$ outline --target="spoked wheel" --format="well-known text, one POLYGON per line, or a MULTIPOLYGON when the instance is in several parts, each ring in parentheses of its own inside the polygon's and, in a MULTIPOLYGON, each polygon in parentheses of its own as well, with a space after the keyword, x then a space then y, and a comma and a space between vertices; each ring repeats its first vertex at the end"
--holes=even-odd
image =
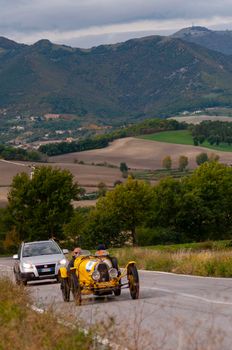
MULTIPOLYGON (((121 280, 120 278, 118 286, 114 289, 114 295, 116 296, 120 296, 121 294, 121 280)), ((119 270, 118 274, 118 278, 121 274, 121 273, 119 270)))
POLYGON ((81 289, 78 277, 77 276, 75 273, 72 273, 71 276, 71 288, 74 300, 76 304, 77 305, 81 305, 82 298, 81 297, 81 289))
POLYGON ((63 300, 66 302, 69 302, 70 300, 70 288, 68 278, 61 278, 61 288, 63 300))
POLYGON ((135 265, 129 265, 127 269, 127 275, 129 286, 131 297, 133 299, 138 299, 139 297, 139 278, 137 269, 135 265))

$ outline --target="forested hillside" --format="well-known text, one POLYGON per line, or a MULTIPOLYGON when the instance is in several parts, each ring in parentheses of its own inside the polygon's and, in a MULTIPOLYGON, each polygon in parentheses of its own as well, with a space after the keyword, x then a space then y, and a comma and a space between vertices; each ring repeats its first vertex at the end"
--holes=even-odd
POLYGON ((85 120, 90 120, 94 117, 102 121, 126 121, 155 116, 166 116, 186 109, 190 110, 212 106, 232 106, 232 62, 230 58, 218 52, 209 50, 200 46, 174 38, 157 36, 146 37, 146 38, 129 40, 123 43, 112 45, 103 45, 86 50, 53 44, 47 40, 42 40, 30 46, 15 43, 4 38, 0 38, 0 108, 6 113, 18 113, 30 115, 42 115, 49 112, 75 114, 85 120))

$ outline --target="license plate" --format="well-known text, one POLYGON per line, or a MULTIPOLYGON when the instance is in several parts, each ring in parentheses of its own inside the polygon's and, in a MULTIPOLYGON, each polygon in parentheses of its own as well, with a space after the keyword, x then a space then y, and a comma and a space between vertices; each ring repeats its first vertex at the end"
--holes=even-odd
POLYGON ((53 270, 50 268, 43 268, 39 270, 41 271, 39 272, 49 272, 53 270))

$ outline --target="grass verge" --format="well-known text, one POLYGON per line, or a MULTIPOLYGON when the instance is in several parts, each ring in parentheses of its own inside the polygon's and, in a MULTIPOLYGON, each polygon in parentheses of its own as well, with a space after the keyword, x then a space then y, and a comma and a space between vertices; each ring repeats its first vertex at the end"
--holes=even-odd
POLYGON ((168 250, 144 248, 122 248, 113 250, 113 254, 118 258, 120 266, 125 266, 129 260, 135 260, 139 269, 170 272, 176 273, 202 276, 223 277, 232 277, 232 250, 228 249, 202 250, 202 251, 187 249, 183 249, 179 248, 179 251, 175 248, 168 250))
POLYGON ((81 350, 96 349, 96 344, 93 345, 93 339, 90 334, 86 335, 77 326, 74 330, 57 322, 57 316, 50 310, 41 314, 34 312, 31 308, 32 303, 26 289, 16 285, 7 278, 4 277, 0 279, 0 333, 0 350, 9 350, 13 349, 18 350, 24 349, 25 350, 64 350, 77 349, 81 350))

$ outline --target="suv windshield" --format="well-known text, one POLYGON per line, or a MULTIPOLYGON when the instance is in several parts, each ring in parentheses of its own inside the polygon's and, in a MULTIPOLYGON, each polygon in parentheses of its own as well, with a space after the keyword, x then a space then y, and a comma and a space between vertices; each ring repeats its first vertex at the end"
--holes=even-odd
POLYGON ((57 246, 52 242, 39 242, 35 243, 29 243, 24 245, 22 256, 25 257, 35 256, 44 255, 61 254, 61 251, 58 246, 57 246))

